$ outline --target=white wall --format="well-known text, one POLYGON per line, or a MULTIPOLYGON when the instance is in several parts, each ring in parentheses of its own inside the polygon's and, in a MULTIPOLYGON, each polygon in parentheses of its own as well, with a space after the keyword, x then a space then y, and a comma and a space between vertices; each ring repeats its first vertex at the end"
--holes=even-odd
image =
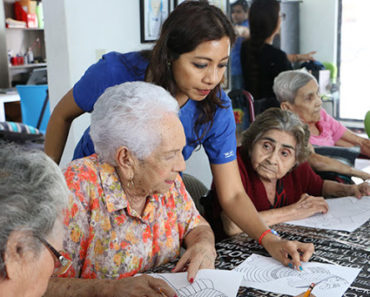
MULTIPOLYGON (((117 51, 124 52, 151 47, 151 44, 140 44, 140 26, 139 1, 125 0, 111 0, 107 1, 95 0, 43 0, 45 28, 46 49, 48 66, 48 75, 50 94, 51 108, 53 108, 66 92, 73 87, 89 66, 97 61, 97 56, 109 51, 117 51)), ((81 135, 90 122, 90 118, 87 114, 76 119, 73 123, 62 160, 61 167, 71 160, 74 148, 81 135)))
POLYGON ((305 0, 301 3, 300 16, 300 52, 305 53, 313 50, 317 51, 315 58, 322 62, 331 62, 336 64, 337 58, 337 30, 338 8, 338 0, 305 0))

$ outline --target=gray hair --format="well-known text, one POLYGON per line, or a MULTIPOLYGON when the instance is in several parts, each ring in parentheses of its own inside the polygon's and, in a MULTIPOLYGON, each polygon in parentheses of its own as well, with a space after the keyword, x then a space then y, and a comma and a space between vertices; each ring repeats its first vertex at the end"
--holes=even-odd
POLYGON ((251 125, 243 134, 242 145, 244 153, 249 154, 258 140, 260 140, 265 133, 273 129, 285 132, 290 133, 295 137, 297 143, 295 153, 297 163, 301 163, 307 160, 310 153, 308 146, 308 144, 310 133, 307 125, 301 122, 298 116, 292 112, 287 110, 282 110, 279 108, 270 108, 257 116, 255 121, 251 125))
POLYGON ((95 104, 92 112, 90 134, 94 144, 96 152, 103 161, 115 166, 115 157, 117 149, 125 145, 138 159, 143 159, 152 153, 161 141, 159 123, 165 114, 170 113, 178 114, 179 107, 177 101, 163 88, 150 83, 142 82, 127 82, 109 88, 101 95, 95 104))
POLYGON ((6 276, 4 257, 9 236, 14 231, 23 231, 28 235, 23 238, 27 244, 27 248, 31 250, 36 257, 41 250, 41 243, 36 237, 46 238, 44 237, 51 235, 56 221, 62 214, 63 209, 67 207, 67 199, 69 191, 66 185, 63 174, 57 165, 41 151, 26 151, 12 144, 6 144, 1 141, 0 146, 0 254, 0 279, 6 276))
POLYGON ((305 70, 290 70, 282 72, 274 79, 273 90, 278 101, 281 103, 286 101, 293 104, 296 96, 299 89, 304 86, 312 80, 317 81, 315 77, 311 74, 305 70))

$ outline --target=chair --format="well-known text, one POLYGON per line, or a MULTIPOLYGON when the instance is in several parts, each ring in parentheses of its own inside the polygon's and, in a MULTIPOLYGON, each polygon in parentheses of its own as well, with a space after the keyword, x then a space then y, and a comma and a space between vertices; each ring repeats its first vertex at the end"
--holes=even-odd
POLYGON ((365 116, 364 124, 365 128, 365 130, 369 138, 370 138, 370 111, 368 111, 365 116))
POLYGON ((203 206, 200 201, 203 196, 207 194, 208 190, 208 189, 203 183, 193 176, 185 173, 183 173, 182 176, 183 181, 185 185, 186 189, 192 198, 196 207, 202 216, 204 216, 205 211, 203 206))
POLYGON ((236 125, 236 135, 238 146, 240 141, 242 132, 247 129, 250 125, 255 119, 254 104, 254 100, 252 95, 248 91, 241 89, 236 89, 229 92, 228 95, 231 99, 236 125))
POLYGON ((210 225, 212 229, 215 236, 215 241, 218 242, 228 237, 225 232, 223 227, 223 223, 221 217, 221 212, 222 210, 220 205, 216 194, 215 189, 211 189, 208 193, 201 198, 200 202, 204 209, 204 217, 210 225))
POLYGON ((228 95, 232 101, 232 105, 236 119, 235 119, 237 124, 241 124, 241 129, 243 130, 247 129, 250 125, 255 119, 254 105, 254 101, 253 97, 251 93, 245 90, 241 89, 237 89, 229 92, 228 95))
POLYGON ((20 103, 21 105, 22 122, 26 124, 34 127, 38 129, 45 134, 48 122, 50 115, 50 107, 48 97, 48 85, 17 85, 16 87, 21 99, 20 103))
MULTIPOLYGON (((327 146, 314 146, 315 153, 329 157, 338 160, 351 167, 354 167, 355 160, 360 154, 360 147, 349 147, 327 146)), ((324 179, 333 180, 341 183, 352 184, 354 183, 350 176, 345 175, 335 172, 319 171, 321 172, 315 172, 324 179)))
POLYGON ((256 116, 263 112, 267 109, 271 107, 280 107, 280 104, 275 97, 267 97, 265 98, 261 98, 257 100, 254 100, 254 106, 255 116, 256 116))

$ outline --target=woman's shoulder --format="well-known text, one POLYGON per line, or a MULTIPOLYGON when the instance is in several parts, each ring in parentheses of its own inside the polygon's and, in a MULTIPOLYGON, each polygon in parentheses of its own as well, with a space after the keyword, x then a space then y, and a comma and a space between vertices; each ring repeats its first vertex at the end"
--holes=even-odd
POLYGON ((102 56, 102 59, 97 63, 101 63, 103 67, 109 68, 113 71, 124 72, 130 71, 134 71, 137 76, 143 75, 145 72, 149 62, 145 56, 139 51, 135 51, 133 52, 124 53, 114 52, 110 52, 102 56))
POLYGON ((287 56, 285 52, 282 50, 272 45, 268 44, 265 43, 263 47, 263 52, 268 53, 271 55, 282 57, 286 57, 287 56))
POLYGON ((74 174, 72 175, 83 175, 89 172, 97 172, 99 163, 98 157, 96 153, 89 156, 73 160, 67 166, 63 171, 64 171, 65 175, 72 173, 74 174))

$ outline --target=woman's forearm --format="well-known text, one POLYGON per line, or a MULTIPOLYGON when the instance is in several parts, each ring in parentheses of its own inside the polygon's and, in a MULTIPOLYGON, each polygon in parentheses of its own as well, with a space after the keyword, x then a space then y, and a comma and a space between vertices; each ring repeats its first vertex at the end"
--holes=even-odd
POLYGON ((57 163, 59 163, 66 143, 70 127, 73 120, 84 112, 76 103, 73 96, 73 89, 71 89, 58 103, 51 114, 47 128, 45 139, 45 153, 50 157, 57 163))
POLYGON ((260 211, 259 213, 264 222, 269 226, 280 223, 292 220, 300 219, 301 218, 296 211, 292 208, 288 206, 284 207, 263 211, 260 211))
POLYGON ((215 238, 212 230, 208 223, 206 222, 204 218, 201 217, 201 224, 189 232, 185 238, 185 243, 186 247, 188 247, 198 243, 210 244, 208 245, 214 246, 215 242, 215 238))
POLYGON ((54 277, 50 279, 48 287, 46 292, 42 297, 88 297, 109 296, 109 294, 104 294, 105 290, 108 290, 112 280, 83 279, 76 278, 54 278, 54 277))
POLYGON ((45 153, 57 163, 59 164, 62 155, 67 139, 71 123, 65 121, 61 119, 53 117, 49 121, 45 138, 45 143, 44 147, 45 153))
POLYGON ((323 196, 326 197, 340 197, 353 196, 354 194, 354 185, 350 185, 336 182, 328 180, 324 180, 323 187, 323 196))
POLYGON ((248 196, 244 192, 236 196, 233 200, 229 200, 224 203, 221 199, 220 202, 221 206, 227 216, 243 231, 253 238, 258 239, 261 234, 268 228, 257 211, 254 205, 248 196))

